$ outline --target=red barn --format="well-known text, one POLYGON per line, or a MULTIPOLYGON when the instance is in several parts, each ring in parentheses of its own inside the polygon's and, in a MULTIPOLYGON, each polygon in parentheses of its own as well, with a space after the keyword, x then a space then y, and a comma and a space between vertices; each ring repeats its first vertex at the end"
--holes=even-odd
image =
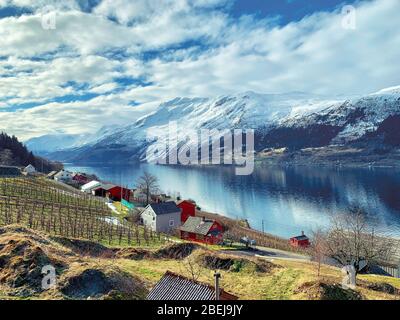
POLYGON ((209 244, 220 244, 223 240, 223 234, 224 230, 222 225, 218 222, 214 220, 208 220, 202 217, 197 217, 189 216, 185 223, 180 229, 181 239, 198 242, 209 244))
POLYGON ((107 197, 106 196, 115 201, 120 201, 123 199, 127 201, 130 201, 131 191, 130 189, 125 188, 111 184, 102 184, 97 188, 93 191, 94 195, 103 197, 107 197))
POLYGON ((302 230, 302 235, 290 238, 290 244, 294 247, 299 247, 306 248, 310 246, 310 242, 309 238, 305 235, 303 231, 302 230))
POLYGON ((196 208, 196 204, 194 202, 187 200, 182 200, 176 203, 179 208, 181 208, 182 213, 181 216, 181 220, 182 224, 186 222, 189 216, 195 217, 196 208))
POLYGON ((130 202, 131 190, 120 186, 115 186, 111 188, 110 188, 106 191, 112 196, 110 197, 116 201, 120 201, 123 199, 130 202))

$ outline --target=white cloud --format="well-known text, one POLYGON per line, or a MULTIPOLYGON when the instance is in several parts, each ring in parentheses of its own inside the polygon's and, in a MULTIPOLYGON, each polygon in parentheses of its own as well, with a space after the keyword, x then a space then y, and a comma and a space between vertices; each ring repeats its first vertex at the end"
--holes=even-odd
POLYGON ((51 103, 30 109, 13 112, 0 112, 0 128, 9 132, 12 125, 12 133, 24 140, 34 136, 41 136, 44 132, 49 133, 63 132, 68 133, 86 133, 96 131, 105 125, 121 124, 125 124, 129 123, 129 119, 137 118, 143 115, 154 106, 144 106, 138 107, 124 106, 119 99, 111 99, 101 96, 85 102, 59 103, 51 103), (11 123, 10 127, 7 128, 8 123, 11 123))
MULTIPOLYGON (((57 30, 44 30, 41 26, 41 8, 52 1, 30 2, 26 0, 17 0, 12 3, 34 9, 34 14, 0 19, 0 55, 8 57, 0 62, 0 127, 24 137, 43 134, 61 124, 67 133, 77 133, 95 129, 108 121, 123 122, 133 121, 148 110, 152 110, 157 102, 179 96, 211 96, 250 90, 268 92, 302 91, 329 94, 353 94, 374 92, 382 88, 399 84, 400 28, 400 2, 396 0, 361 1, 357 7, 357 30, 346 30, 342 28, 340 9, 334 12, 317 13, 284 26, 274 25, 274 19, 262 20, 247 15, 234 20, 222 7, 230 5, 231 0, 150 0, 144 1, 104 0, 90 13, 82 12, 75 1, 68 1, 57 7, 57 30), (88 101, 61 104, 47 102, 61 96, 96 92, 102 96, 88 101), (7 111, 7 106, 28 102, 43 102, 43 106, 12 112, 7 111), (136 84, 121 85, 114 80, 119 77, 127 77, 148 83, 147 87, 136 84), (84 86, 80 89, 64 84, 69 82, 84 86), (131 107, 133 101, 145 104, 140 107, 131 107), (35 124, 30 130, 28 123, 35 124)), ((0 5, 9 5, 11 1, 0 0, 0 5)))
POLYGON ((95 8, 94 13, 116 19, 119 23, 126 24, 131 23, 139 25, 140 24, 157 24, 159 20, 168 20, 173 24, 177 22, 172 20, 172 18, 180 18, 181 20, 185 20, 185 15, 192 19, 196 18, 196 15, 200 15, 200 11, 196 12, 196 10, 201 9, 213 8, 217 6, 227 5, 231 0, 155 0, 138 0, 134 1, 128 0, 104 0, 95 8))
POLYGON ((0 47, 2 55, 6 55, 25 56, 29 57, 57 50, 66 49, 82 54, 89 54, 112 47, 123 47, 127 45, 134 45, 135 41, 130 41, 132 34, 131 30, 120 26, 104 18, 78 11, 57 11, 56 18, 56 30, 47 30, 42 27, 42 14, 27 15, 5 18, 0 20, 0 36, 2 40, 0 47))
POLYGON ((73 87, 66 85, 70 82, 81 84, 89 84, 89 88, 94 87, 98 87, 107 83, 112 82, 113 78, 122 74, 117 70, 120 64, 118 61, 114 61, 98 56, 80 56, 78 57, 69 57, 57 58, 48 62, 47 61, 37 62, 26 59, 10 58, 4 61, 0 61, 0 69, 5 77, 0 77, 0 100, 9 97, 7 101, 9 105, 22 103, 44 101, 69 94, 77 94, 80 92, 74 92, 73 87))
POLYGON ((344 30, 341 23, 342 16, 339 12, 318 14, 308 17, 297 23, 292 23, 284 27, 267 28, 262 24, 250 23, 246 18, 237 24, 229 25, 225 30, 224 45, 207 51, 194 58, 188 56, 182 61, 168 61, 154 60, 148 67, 151 71, 150 79, 160 87, 167 88, 176 95, 209 95, 250 90, 269 92, 302 91, 329 94, 353 94, 374 92, 380 88, 397 84, 400 80, 398 76, 400 67, 396 60, 400 53, 400 35, 397 31, 400 26, 398 15, 400 8, 400 2, 395 0, 382 0, 361 5, 357 10, 358 21, 356 30, 344 30))
POLYGON ((90 90, 90 92, 97 93, 101 94, 108 93, 116 89, 119 86, 115 83, 111 82, 112 83, 106 83, 95 87, 90 90))
POLYGON ((67 10, 70 9, 79 9, 78 1, 72 0, 62 0, 64 1, 56 0, 0 0, 0 7, 17 7, 28 8, 32 10, 39 10, 45 7, 50 7, 67 10))

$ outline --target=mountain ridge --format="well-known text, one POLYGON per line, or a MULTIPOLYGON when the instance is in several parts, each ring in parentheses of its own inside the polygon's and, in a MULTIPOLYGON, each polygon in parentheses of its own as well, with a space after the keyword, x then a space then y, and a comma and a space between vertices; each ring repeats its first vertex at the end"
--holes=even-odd
MULTIPOLYGON (((221 96, 214 98, 177 98, 163 103, 153 112, 136 120, 130 125, 114 128, 103 134, 99 132, 91 141, 68 150, 63 150, 49 155, 57 159, 78 162, 104 162, 144 160, 147 147, 157 148, 156 143, 165 143, 169 124, 175 121, 178 125, 178 137, 184 137, 189 129, 199 130, 204 129, 255 129, 255 144, 257 153, 269 148, 287 148, 294 151, 304 148, 331 146, 362 145, 367 148, 377 143, 377 135, 388 134, 394 137, 387 141, 383 138, 388 147, 397 147, 397 143, 391 145, 390 141, 396 141, 396 133, 390 124, 382 131, 381 125, 391 117, 395 117, 391 121, 397 123, 396 116, 400 116, 400 87, 392 87, 368 95, 339 100, 323 96, 310 95, 298 92, 287 94, 261 94, 250 92, 221 96), (148 133, 160 136, 157 142, 147 137, 148 133)), ((185 142, 190 145, 191 141, 185 142)))

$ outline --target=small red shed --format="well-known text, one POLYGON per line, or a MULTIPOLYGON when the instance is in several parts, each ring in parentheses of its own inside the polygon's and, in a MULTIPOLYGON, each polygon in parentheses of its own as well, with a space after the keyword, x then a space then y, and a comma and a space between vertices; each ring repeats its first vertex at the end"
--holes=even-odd
POLYGON ((89 182, 87 177, 85 175, 77 173, 78 174, 73 175, 72 180, 76 181, 81 184, 85 184, 89 182))
POLYGON ((218 221, 212 220, 208 220, 203 217, 197 217, 189 216, 186 221, 180 229, 181 239, 198 242, 209 244, 220 244, 223 240, 223 235, 224 229, 222 225, 218 221))
POLYGON ((193 201, 187 200, 182 200, 177 202, 177 206, 180 208, 181 208, 182 213, 181 216, 181 220, 182 224, 184 224, 188 218, 190 216, 194 217, 196 212, 196 205, 193 201))
POLYGON ((306 248, 310 246, 310 241, 308 237, 304 234, 304 231, 301 232, 303 233, 299 236, 294 237, 290 238, 290 244, 294 247, 299 247, 306 248))

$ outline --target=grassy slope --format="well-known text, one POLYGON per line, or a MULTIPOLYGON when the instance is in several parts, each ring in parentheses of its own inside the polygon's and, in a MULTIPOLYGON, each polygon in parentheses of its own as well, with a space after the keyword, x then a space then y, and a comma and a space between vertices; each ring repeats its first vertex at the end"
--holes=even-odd
MULTIPOLYGON (((147 289, 151 289, 167 270, 191 277, 185 265, 185 259, 167 259, 146 258, 142 260, 131 260, 127 259, 83 256, 60 243, 52 240, 43 233, 35 231, 11 231, 10 235, 4 234, 0 235, 0 242, 5 243, 10 240, 28 240, 33 241, 32 247, 40 246, 53 259, 60 260, 67 266, 61 275, 59 280, 62 284, 69 278, 87 269, 94 269, 105 270, 112 273, 113 271, 124 272, 140 280, 147 289)), ((238 272, 228 271, 221 271, 223 288, 229 292, 237 295, 242 299, 276 300, 295 299, 309 299, 305 293, 296 293, 296 289, 304 283, 317 280, 315 264, 306 262, 282 261, 277 260, 273 263, 277 266, 268 272, 258 272, 246 266, 238 272)), ((400 289, 400 279, 368 275, 360 275, 359 280, 370 283, 389 283, 400 289)), ((332 281, 337 283, 341 283, 341 273, 339 269, 323 265, 320 280, 332 281)), ((357 289, 365 299, 395 299, 399 297, 358 287, 357 289)), ((50 290, 22 298, 39 299, 59 299, 66 298, 57 290, 50 290)), ((202 268, 199 280, 212 284, 213 278, 213 270, 202 268)), ((10 294, 10 289, 6 290, 4 284, 0 284, 0 298, 17 299, 10 294)), ((215 250, 211 251, 207 248, 201 248, 186 259, 198 258, 201 253, 216 254, 215 250)), ((19 259, 17 254, 13 259, 19 259)))
MULTIPOLYGON (((275 261, 281 268, 273 269, 271 273, 261 273, 244 270, 237 272, 221 271, 222 277, 222 285, 224 289, 239 296, 242 299, 272 300, 305 299, 309 299, 306 295, 294 292, 302 284, 310 281, 323 280, 329 280, 340 284, 342 279, 341 271, 336 268, 323 265, 320 278, 317 277, 316 266, 314 263, 304 262, 282 261, 275 261)), ((190 277, 188 270, 184 267, 182 261, 172 260, 157 260, 157 263, 151 260, 131 261, 133 260, 117 260, 116 263, 122 269, 134 274, 139 275, 146 283, 149 289, 161 278, 165 271, 170 270, 190 277)), ((367 281, 373 283, 390 283, 400 290, 400 279, 391 278, 382 276, 360 275, 358 279, 367 281)), ((363 295, 365 299, 393 299, 400 298, 393 295, 386 294, 358 287, 357 290, 363 295)), ((212 284, 213 278, 213 271, 208 269, 202 269, 201 275, 199 280, 212 284)))

